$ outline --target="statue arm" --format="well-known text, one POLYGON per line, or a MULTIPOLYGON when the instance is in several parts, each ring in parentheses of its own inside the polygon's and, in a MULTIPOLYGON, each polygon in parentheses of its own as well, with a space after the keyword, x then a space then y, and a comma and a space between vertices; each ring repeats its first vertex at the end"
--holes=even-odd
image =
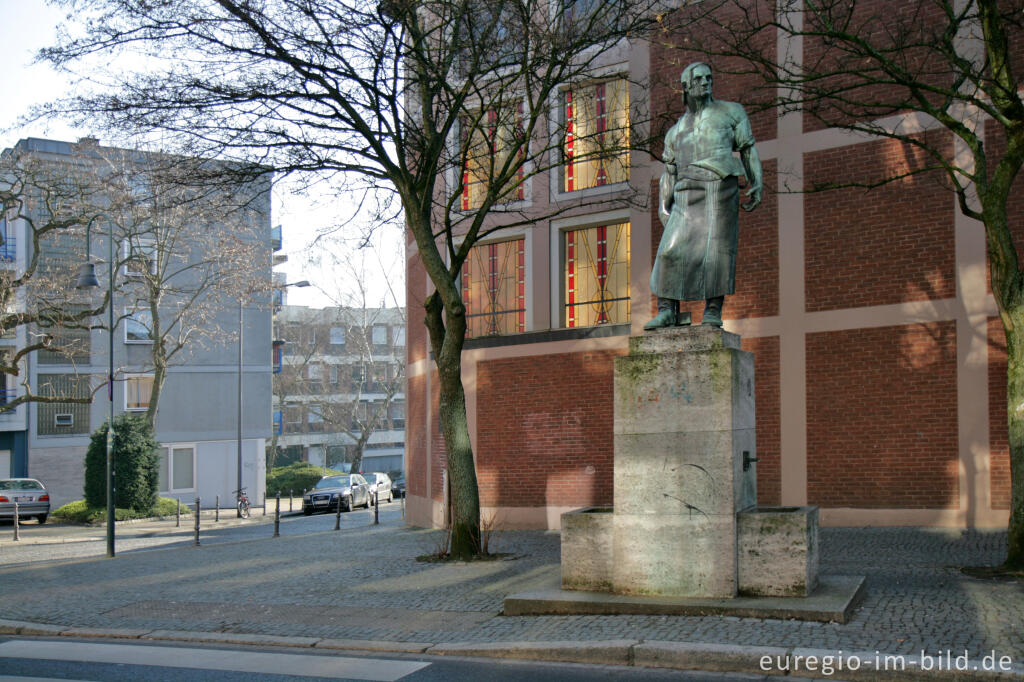
POLYGON ((759 154, 753 144, 740 151, 741 158, 749 184, 749 186, 744 195, 751 198, 741 207, 747 211, 752 211, 761 203, 763 190, 763 172, 759 154))
POLYGON ((674 194, 677 175, 677 168, 675 156, 673 149, 675 125, 667 134, 664 142, 665 146, 663 155, 664 169, 659 182, 659 217, 663 226, 667 225, 674 201, 674 194))
POLYGON ((665 162, 665 168, 660 178, 659 187, 659 216, 663 226, 667 225, 671 212, 674 201, 674 192, 676 181, 676 167, 675 163, 665 162))

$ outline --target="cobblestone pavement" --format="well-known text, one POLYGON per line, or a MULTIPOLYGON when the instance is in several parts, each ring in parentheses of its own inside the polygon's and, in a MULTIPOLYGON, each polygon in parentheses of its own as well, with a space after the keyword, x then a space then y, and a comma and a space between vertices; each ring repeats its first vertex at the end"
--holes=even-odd
POLYGON ((162 629, 418 642, 460 642, 640 639, 913 654, 951 649, 957 653, 1009 655, 1018 665, 1024 658, 1024 584, 975 580, 959 573, 957 566, 998 563, 1005 550, 1005 532, 874 528, 821 530, 823 573, 866 575, 866 597, 847 625, 746 618, 651 616, 551 616, 507 617, 500 615, 504 596, 558 581, 559 534, 539 531, 503 532, 492 539, 492 548, 511 555, 496 561, 444 564, 418 562, 416 557, 437 550, 439 532, 405 528, 394 518, 381 525, 333 530, 333 517, 314 517, 313 532, 194 547, 184 545, 147 552, 123 552, 114 560, 96 559, 0 567, 0 612, 5 619, 81 627, 162 629))

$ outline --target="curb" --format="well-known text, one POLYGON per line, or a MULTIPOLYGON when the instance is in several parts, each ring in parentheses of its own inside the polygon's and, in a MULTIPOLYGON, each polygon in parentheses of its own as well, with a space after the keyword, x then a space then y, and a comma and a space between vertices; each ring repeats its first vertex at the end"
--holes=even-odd
POLYGON ((458 642, 434 643, 283 636, 236 633, 73 627, 0 619, 0 635, 125 639, 358 651, 366 653, 384 653, 510 659, 698 671, 790 676, 806 679, 843 679, 860 681, 927 680, 953 680, 960 682, 1024 679, 1024 663, 1018 661, 1002 672, 980 669, 978 659, 961 671, 955 668, 955 653, 950 659, 930 657, 923 669, 921 656, 792 647, 763 647, 684 642, 623 640, 523 642, 458 642))

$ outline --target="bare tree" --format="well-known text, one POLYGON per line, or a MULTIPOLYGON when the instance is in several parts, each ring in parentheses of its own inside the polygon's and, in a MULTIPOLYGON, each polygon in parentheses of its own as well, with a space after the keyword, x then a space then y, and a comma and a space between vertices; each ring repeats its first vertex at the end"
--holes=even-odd
POLYGON ((91 182, 90 163, 78 155, 58 161, 19 146, 5 151, 0 157, 0 220, 5 224, 3 258, 10 266, 0 269, 0 335, 15 339, 13 344, 3 346, 4 353, 0 357, 0 374, 23 387, 15 397, 5 393, 0 412, 12 411, 26 402, 90 404, 94 390, 87 374, 73 382, 71 388, 54 385, 32 386, 25 368, 26 358, 33 353, 46 353, 61 357, 66 364, 89 363, 89 333, 93 317, 106 308, 106 298, 94 308, 73 286, 78 264, 84 261, 84 226, 96 214, 96 186, 91 182), (23 226, 25 241, 21 248, 22 260, 17 259, 16 231, 23 226))
POLYGON ((985 231, 993 292, 1006 337, 1008 358, 1007 405, 1012 486, 1007 569, 1024 569, 1024 409, 1024 273, 1010 227, 1007 205, 1024 158, 1024 108, 1020 88, 1020 56, 1024 47, 1024 4, 1018 0, 907 0, 897 4, 856 2, 845 0, 783 0, 773 3, 738 0, 717 0, 688 7, 666 20, 666 36, 677 30, 686 36, 685 49, 722 58, 719 69, 746 77, 753 91, 760 91, 766 104, 784 111, 800 111, 823 127, 837 128, 902 143, 919 160, 899 168, 877 168, 874 175, 840 178, 810 191, 852 186, 873 187, 906 177, 938 172, 957 197, 961 213, 980 222, 985 231))
MULTIPOLYGON (((440 417, 452 494, 451 554, 463 558, 480 552, 479 495, 468 428, 460 365, 467 321, 457 278, 472 246, 498 228, 540 220, 518 201, 524 181, 561 163, 567 127, 550 113, 564 85, 601 77, 602 58, 653 23, 664 0, 620 0, 614 3, 567 0, 284 0, 270 4, 230 0, 64 0, 79 20, 77 34, 67 36, 41 56, 58 66, 127 50, 153 57, 174 53, 175 60, 147 73, 116 72, 98 91, 49 108, 51 114, 101 115, 111 131, 158 131, 181 152, 259 162, 284 172, 306 172, 342 176, 352 186, 390 189, 401 204, 407 228, 435 290, 423 303, 440 387, 440 417), (472 202, 461 200, 471 184, 472 202)), ((614 129, 591 132, 588 156, 603 157, 623 145, 641 142, 627 122, 614 129)), ((633 124, 643 118, 637 104, 633 124)))
POLYGON ((224 182, 209 187, 195 181, 209 173, 206 162, 197 159, 98 147, 97 154, 101 168, 97 182, 108 205, 106 213, 113 223, 118 246, 119 292, 123 310, 114 311, 124 322, 126 340, 149 345, 148 363, 132 370, 152 371, 153 379, 145 418, 155 426, 161 394, 170 367, 185 361, 198 348, 221 344, 237 335, 237 329, 224 321, 224 313, 249 298, 267 291, 270 282, 258 279, 260 261, 270 268, 263 242, 269 237, 266 209, 255 200, 268 185, 258 178, 235 186, 224 182))

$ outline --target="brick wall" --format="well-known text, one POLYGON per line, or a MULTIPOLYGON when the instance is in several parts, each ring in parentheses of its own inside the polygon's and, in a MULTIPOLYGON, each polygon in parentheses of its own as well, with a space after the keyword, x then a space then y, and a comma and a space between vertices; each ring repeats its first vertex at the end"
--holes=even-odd
POLYGON ((423 322, 425 316, 423 305, 425 294, 428 290, 428 280, 420 257, 417 253, 409 258, 406 275, 407 305, 407 359, 409 364, 425 359, 429 356, 428 350, 429 344, 426 327, 423 322))
MULTIPOLYGON (((805 223, 806 307, 808 312, 956 297, 953 199, 939 173, 929 173, 908 178, 871 189, 849 188, 805 195, 805 223)), ((871 182, 893 172, 904 172, 922 167, 929 162, 916 148, 887 140, 807 154, 805 158, 806 190, 842 178, 849 182, 871 182)))
POLYGON ((809 503, 828 507, 891 508, 958 508, 958 449, 955 321, 936 323, 808 334, 807 339, 807 467, 809 503))
POLYGON ((755 391, 757 446, 757 502, 763 505, 781 505, 781 422, 780 399, 780 342, 778 337, 743 338, 742 348, 755 354, 755 391))
POLYGON ((482 505, 519 507, 612 505, 613 435, 613 352, 584 352, 495 360, 479 363, 477 369, 477 463, 482 505))
POLYGON ((422 497, 427 493, 426 467, 427 455, 426 440, 427 426, 426 422, 427 390, 426 375, 418 375, 407 378, 407 395, 406 406, 407 414, 405 430, 406 470, 407 485, 409 494, 422 497))
POLYGON ((991 505, 992 509, 1010 509, 1011 485, 1008 436, 1006 383, 1007 377, 1007 362, 1005 336, 1001 320, 997 318, 989 318, 987 325, 988 349, 988 385, 989 431, 991 505))

